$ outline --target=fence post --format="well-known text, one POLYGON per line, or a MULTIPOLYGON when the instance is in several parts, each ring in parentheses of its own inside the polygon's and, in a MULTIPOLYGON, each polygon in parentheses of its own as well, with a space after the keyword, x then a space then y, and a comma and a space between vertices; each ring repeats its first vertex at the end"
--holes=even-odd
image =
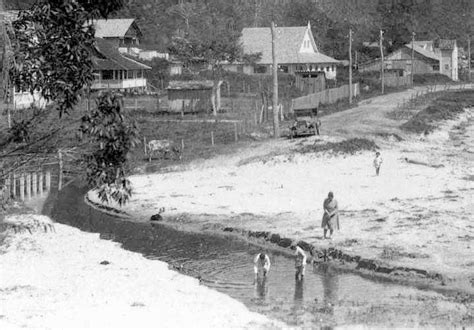
POLYGON ((145 156, 147 153, 147 144, 146 137, 143 137, 144 150, 145 156))
POLYGON ((51 172, 49 170, 46 172, 45 179, 45 188, 46 192, 49 192, 51 187, 51 172))
POLYGON ((234 128, 235 142, 239 141, 238 140, 238 133, 237 128, 238 130, 237 123, 238 122, 234 122, 234 128))
POLYGON ((38 191, 37 178, 38 180, 37 176, 37 172, 33 172, 32 175, 32 195, 33 197, 36 196, 36 195, 38 191))
POLYGON ((181 149, 183 152, 184 148, 184 139, 181 139, 181 149))
POLYGON ((24 201, 25 199, 25 177, 23 173, 22 173, 19 178, 19 196, 21 201, 24 201))
POLYGON ((13 173, 12 178, 12 192, 11 196, 14 198, 16 197, 17 179, 17 174, 15 173, 13 173))
POLYGON ((5 193, 7 198, 10 198, 11 196, 11 182, 10 175, 8 175, 5 180, 5 185, 6 189, 5 193))
POLYGON ((42 196, 43 192, 43 172, 41 171, 40 170, 39 175, 38 190, 39 196, 42 196))
MULTIPOLYGON (((58 150, 59 167, 58 180, 58 190, 59 192, 62 188, 63 169, 63 163, 62 154, 61 150, 58 150)), ((43 186, 40 187, 43 188, 43 186)), ((42 175, 43 177, 43 172, 42 175)))
POLYGON ((211 145, 214 146, 215 145, 214 140, 214 133, 215 132, 211 131, 211 145))
POLYGON ((26 198, 29 199, 31 198, 31 173, 27 173, 26 176, 26 198))

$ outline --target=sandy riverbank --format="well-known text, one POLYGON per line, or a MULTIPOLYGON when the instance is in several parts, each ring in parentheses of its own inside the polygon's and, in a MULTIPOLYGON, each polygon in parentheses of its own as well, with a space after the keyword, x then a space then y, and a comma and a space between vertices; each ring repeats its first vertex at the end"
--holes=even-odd
POLYGON ((272 321, 261 315, 248 311, 244 305, 225 295, 200 285, 198 280, 169 270, 167 263, 147 259, 139 254, 124 250, 116 243, 99 239, 99 234, 85 233, 65 225, 54 224, 55 232, 44 232, 42 224, 52 223, 48 217, 36 215, 11 215, 4 220, 8 223, 39 224, 31 235, 27 232, 15 233, 10 229, 2 234, 0 248, 0 328, 107 328, 162 328, 166 327, 189 328, 229 327, 248 328, 281 328, 281 323, 272 321))
MULTIPOLYGON (((373 152, 361 152, 354 155, 334 155, 326 153, 300 153, 293 151, 301 146, 340 140, 344 137, 325 136, 289 141, 273 141, 242 150, 233 155, 193 164, 175 172, 131 177, 135 192, 131 202, 122 209, 140 221, 146 221, 161 208, 165 207, 164 218, 172 225, 185 228, 208 228, 215 224, 256 231, 270 231, 297 240, 303 240, 319 247, 335 247, 349 254, 379 260, 390 265, 412 267, 442 274, 445 285, 472 290, 474 263, 474 228, 471 222, 474 217, 472 151, 473 131, 473 111, 468 111, 455 120, 444 122, 440 128, 428 136, 404 135, 404 141, 374 137, 384 159, 380 176, 376 177, 372 166, 373 152), (323 240, 320 225, 323 201, 329 190, 333 191, 341 209, 341 229, 332 241, 323 240)), ((89 197, 98 201, 92 192, 89 197)))

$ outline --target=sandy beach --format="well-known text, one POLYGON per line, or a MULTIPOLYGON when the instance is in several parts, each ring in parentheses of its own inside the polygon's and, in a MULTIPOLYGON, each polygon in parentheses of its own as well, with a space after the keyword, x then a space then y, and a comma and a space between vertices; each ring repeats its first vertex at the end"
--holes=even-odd
MULTIPOLYGON (((202 230, 217 225, 256 231, 268 231, 297 240, 303 240, 319 247, 335 247, 349 254, 379 260, 389 265, 401 265, 443 274, 443 284, 472 291, 474 259, 473 247, 474 231, 471 221, 474 217, 473 189, 473 110, 468 110, 455 119, 442 122, 436 131, 428 136, 409 134, 398 129, 402 121, 388 118, 387 113, 395 109, 397 102, 409 96, 409 92, 390 95, 391 102, 382 97, 372 99, 353 109, 322 118, 324 128, 336 133, 300 139, 263 142, 238 150, 234 153, 176 168, 168 173, 131 176, 134 192, 131 202, 121 209, 139 221, 147 221, 162 208, 165 223, 184 229, 202 230), (376 141, 383 158, 380 176, 376 176, 373 165, 374 151, 365 151, 354 154, 301 153, 303 147, 343 140, 355 136, 365 136, 376 141), (323 213, 322 204, 329 191, 333 191, 339 204, 342 227, 332 241, 322 240, 321 218, 323 213), (351 119, 344 130, 336 130, 344 115, 351 119)), ((92 191, 88 198, 98 201, 92 191)))
POLYGON ((31 234, 26 231, 18 234, 8 229, 0 247, 0 325, 1 329, 18 328, 39 328, 46 329, 83 328, 161 328, 169 327, 184 328, 280 328, 283 324, 251 312, 241 303, 225 295, 200 285, 197 279, 169 270, 167 263, 147 259, 140 254, 126 251, 117 243, 100 239, 98 234, 85 233, 71 227, 54 223, 55 232, 41 230, 44 224, 52 224, 51 220, 43 215, 8 215, 4 223, 17 224, 40 224, 31 234))

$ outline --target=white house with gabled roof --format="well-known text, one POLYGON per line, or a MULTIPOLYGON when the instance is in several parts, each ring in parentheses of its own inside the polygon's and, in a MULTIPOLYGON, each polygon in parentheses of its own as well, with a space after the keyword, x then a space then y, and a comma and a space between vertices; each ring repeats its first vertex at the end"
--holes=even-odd
MULTIPOLYGON (((292 74, 306 73, 324 73, 327 79, 336 79, 336 68, 340 61, 325 55, 320 52, 314 40, 309 22, 307 26, 291 27, 277 27, 276 32, 277 36, 276 41, 276 55, 279 71, 292 74)), ((261 58, 255 64, 237 63, 227 64, 223 67, 229 71, 241 72, 248 74, 271 74, 272 60, 272 41, 271 30, 268 26, 264 28, 244 28, 242 32, 241 43, 245 54, 252 54, 261 53, 261 58)))

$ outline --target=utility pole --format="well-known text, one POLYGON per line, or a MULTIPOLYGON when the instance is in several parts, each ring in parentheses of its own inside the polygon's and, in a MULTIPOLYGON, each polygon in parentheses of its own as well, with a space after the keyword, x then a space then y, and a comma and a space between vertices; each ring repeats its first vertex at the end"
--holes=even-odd
POLYGON ((383 42, 383 30, 380 30, 380 44, 381 62, 381 91, 383 95, 384 93, 384 61, 383 42))
POLYGON ((414 52, 415 52, 414 48, 415 34, 416 36, 415 32, 412 32, 412 44, 411 61, 411 85, 413 88, 414 82, 414 52))
POLYGON ((471 49, 470 34, 468 37, 468 81, 471 82, 471 49))
POLYGON ((352 29, 349 29, 349 104, 352 104, 353 95, 352 82, 352 29))
POLYGON ((273 67, 272 65, 273 81, 273 93, 272 104, 273 118, 274 138, 279 138, 280 136, 279 122, 278 99, 278 80, 277 71, 276 46, 276 29, 273 20, 271 24, 272 46, 272 59, 273 67))

